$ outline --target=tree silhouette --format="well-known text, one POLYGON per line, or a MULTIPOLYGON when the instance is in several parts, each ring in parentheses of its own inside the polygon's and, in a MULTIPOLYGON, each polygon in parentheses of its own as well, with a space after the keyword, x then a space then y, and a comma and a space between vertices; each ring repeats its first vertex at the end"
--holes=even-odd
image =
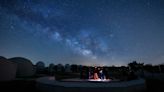
POLYGON ((128 63, 128 65, 131 71, 135 72, 139 70, 142 70, 144 65, 144 63, 137 63, 136 61, 132 61, 134 62, 128 63))

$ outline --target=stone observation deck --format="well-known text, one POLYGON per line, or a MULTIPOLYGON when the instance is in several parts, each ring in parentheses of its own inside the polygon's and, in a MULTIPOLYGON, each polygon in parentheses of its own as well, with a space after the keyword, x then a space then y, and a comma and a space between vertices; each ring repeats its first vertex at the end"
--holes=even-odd
POLYGON ((45 92, 140 92, 145 90, 146 88, 145 80, 144 79, 140 79, 128 81, 116 81, 100 82, 96 82, 78 79, 66 79, 62 81, 56 81, 54 77, 44 77, 37 79, 37 87, 40 91, 45 92))

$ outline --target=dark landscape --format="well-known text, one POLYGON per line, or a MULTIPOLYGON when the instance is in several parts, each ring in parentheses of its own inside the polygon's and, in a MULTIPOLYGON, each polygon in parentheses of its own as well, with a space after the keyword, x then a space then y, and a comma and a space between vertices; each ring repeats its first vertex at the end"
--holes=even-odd
POLYGON ((164 24, 164 0, 0 0, 0 92, 164 92, 164 24))

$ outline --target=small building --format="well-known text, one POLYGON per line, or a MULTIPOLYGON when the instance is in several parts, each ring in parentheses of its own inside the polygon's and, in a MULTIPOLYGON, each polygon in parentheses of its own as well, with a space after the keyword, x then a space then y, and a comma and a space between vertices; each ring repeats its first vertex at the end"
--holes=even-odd
POLYGON ((17 68, 16 75, 18 77, 26 77, 33 76, 35 73, 35 69, 31 61, 25 58, 19 57, 16 57, 8 59, 10 61, 17 64, 17 68))
POLYGON ((57 72, 63 72, 64 66, 62 64, 58 64, 57 67, 57 72))
POLYGON ((36 63, 36 72, 39 73, 44 73, 45 71, 45 66, 44 62, 40 61, 36 63))
POLYGON ((49 63, 48 71, 50 75, 53 75, 55 71, 54 66, 55 68, 55 65, 51 63, 50 65, 49 63))
POLYGON ((71 66, 68 64, 66 64, 65 67, 65 72, 69 72, 67 73, 72 72, 71 70, 71 66))
POLYGON ((16 76, 16 71, 17 65, 14 63, 9 61, 5 58, 0 56, 0 81, 7 81, 14 80, 16 76))

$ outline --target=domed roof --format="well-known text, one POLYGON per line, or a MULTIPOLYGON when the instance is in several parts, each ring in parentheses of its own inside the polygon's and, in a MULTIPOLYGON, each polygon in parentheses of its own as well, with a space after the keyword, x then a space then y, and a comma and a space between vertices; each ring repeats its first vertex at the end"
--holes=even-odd
POLYGON ((36 63, 36 66, 39 67, 45 67, 45 64, 41 61, 40 61, 36 63))
POLYGON ((44 73, 45 69, 45 64, 41 61, 40 61, 36 63, 36 69, 37 73, 44 73))
POLYGON ((25 58, 19 57, 15 57, 13 58, 7 59, 10 60, 12 62, 17 63, 17 76, 19 77, 23 77, 35 75, 33 74, 35 73, 33 65, 31 61, 25 58))
POLYGON ((33 65, 31 61, 25 58, 21 57, 16 57, 8 59, 13 62, 20 63, 28 63, 32 65, 33 65))
POLYGON ((3 60, 7 60, 5 57, 1 56, 0 57, 0 61, 3 60))
POLYGON ((56 66, 52 63, 48 65, 50 66, 48 67, 52 67, 56 66))
POLYGON ((0 81, 7 81, 15 79, 16 75, 16 71, 17 65, 14 63, 9 61, 5 58, 0 56, 0 81))

